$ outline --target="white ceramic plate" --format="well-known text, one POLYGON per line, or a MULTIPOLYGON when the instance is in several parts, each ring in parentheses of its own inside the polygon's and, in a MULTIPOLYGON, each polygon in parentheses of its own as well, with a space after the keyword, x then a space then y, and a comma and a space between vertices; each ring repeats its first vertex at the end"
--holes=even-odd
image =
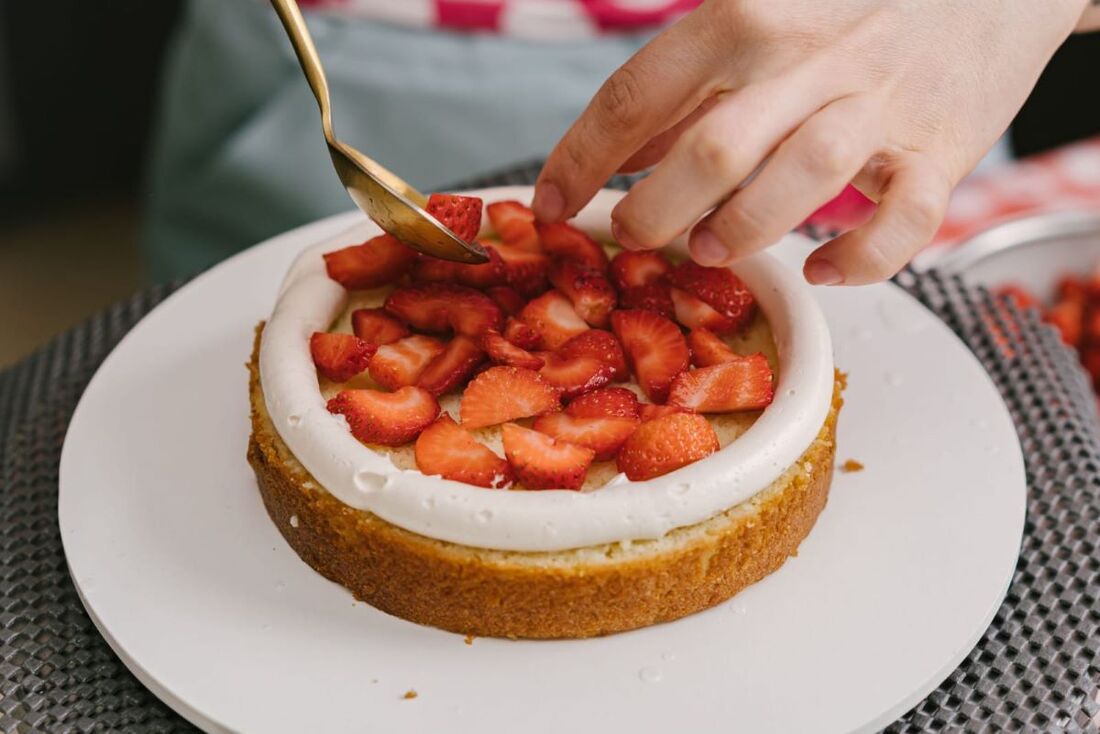
MULTIPOLYGON (((244 455, 249 430, 245 364, 255 324, 267 316, 284 272, 300 249, 351 226, 360 215, 351 213, 304 227, 241 254, 187 285, 145 318, 107 359, 86 391, 72 419, 60 466, 60 526, 72 577, 94 622, 130 669, 170 706, 207 731, 284 732, 438 731, 461 732, 659 731, 846 732, 875 730, 910 708, 947 676, 979 639, 1002 600, 1016 562, 1024 518, 1025 480, 1021 455, 1007 411, 977 361, 941 323, 892 285, 817 291, 835 340, 837 364, 851 375, 840 424, 838 459, 857 458, 867 470, 836 476, 828 506, 797 556, 776 573, 721 606, 673 623, 599 639, 554 642, 474 641, 379 613, 313 572, 287 547, 265 513, 244 455)), ((807 252, 806 240, 791 236, 776 251, 793 263, 807 252)))

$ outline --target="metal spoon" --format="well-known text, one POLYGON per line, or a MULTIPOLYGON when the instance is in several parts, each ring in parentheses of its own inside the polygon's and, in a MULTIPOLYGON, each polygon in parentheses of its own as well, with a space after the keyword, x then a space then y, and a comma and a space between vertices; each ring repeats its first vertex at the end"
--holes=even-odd
POLYGON ((354 148, 338 140, 334 135, 328 86, 318 54, 296 0, 271 0, 274 7, 289 37, 303 71, 320 108, 323 133, 337 174, 354 202, 383 229, 420 251, 444 259, 469 263, 486 263, 489 257, 479 244, 465 242, 424 210, 428 198, 399 177, 354 148))

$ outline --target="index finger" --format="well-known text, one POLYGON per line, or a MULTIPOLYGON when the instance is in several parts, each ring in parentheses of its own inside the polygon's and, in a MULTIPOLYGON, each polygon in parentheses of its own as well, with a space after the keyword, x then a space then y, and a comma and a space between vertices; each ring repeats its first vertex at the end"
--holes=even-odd
POLYGON ((675 124, 716 91, 706 55, 698 52, 702 46, 691 14, 651 41, 608 78, 547 159, 536 184, 533 208, 539 221, 551 222, 569 218, 582 208, 620 166, 652 138, 675 124))

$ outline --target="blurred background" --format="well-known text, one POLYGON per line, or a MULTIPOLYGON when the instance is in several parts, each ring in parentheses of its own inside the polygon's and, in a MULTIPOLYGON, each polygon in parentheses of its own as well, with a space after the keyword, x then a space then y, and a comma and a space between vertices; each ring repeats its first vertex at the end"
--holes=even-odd
MULTIPOLYGON (((266 4, 257 0, 128 0, 21 2, 0 3, 0 367, 12 363, 54 335, 149 282, 193 274, 232 251, 318 215, 351 207, 329 171, 311 100, 266 4), (283 140, 281 166, 301 172, 301 178, 268 176, 262 166, 248 167, 257 140, 283 140), (198 157, 203 137, 227 141, 217 156, 198 157), (233 194, 246 189, 263 189, 264 197, 236 199, 233 194), (228 175, 224 160, 245 161, 228 175), (226 233, 214 242, 208 232, 226 233)), ((570 43, 540 50, 527 68, 510 70, 514 90, 496 89, 501 109, 489 111, 476 97, 478 79, 466 79, 471 91, 459 95, 450 83, 414 101, 391 87, 375 63, 392 55, 383 44, 399 49, 425 40, 413 30, 387 31, 384 39, 369 36, 360 19, 325 14, 310 20, 334 82, 334 95, 349 137, 426 189, 544 154, 604 77, 647 38, 642 32, 592 46, 570 43), (384 138, 384 127, 408 119, 392 111, 414 104, 440 105, 455 122, 455 137, 442 142, 448 155, 426 156, 439 163, 428 169, 402 159, 401 149, 379 151, 365 140, 384 138), (486 151, 461 138, 462 127, 483 125, 480 114, 501 114, 506 124, 535 119, 539 125, 486 151), (565 101, 552 109, 539 109, 548 80, 562 87, 565 101)), ((1009 135, 1015 156, 1031 155, 1100 134, 1100 109, 1094 98, 1095 72, 1100 68, 1100 34, 1071 37, 1047 70, 1009 135)), ((419 50, 427 65, 459 55, 471 67, 496 68, 517 42, 457 33, 419 50)))

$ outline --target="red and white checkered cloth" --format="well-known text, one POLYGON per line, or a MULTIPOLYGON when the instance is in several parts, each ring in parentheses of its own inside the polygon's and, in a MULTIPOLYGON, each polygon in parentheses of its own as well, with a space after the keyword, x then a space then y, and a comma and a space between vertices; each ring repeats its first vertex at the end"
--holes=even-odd
MULTIPOLYGON (((948 248, 997 223, 1032 213, 1085 208, 1100 210, 1100 136, 1013 163, 996 167, 965 179, 953 193, 946 218, 925 256, 934 256, 933 249, 948 248)), ((819 210, 806 221, 813 229, 819 231, 843 231, 866 221, 873 211, 873 204, 849 186, 841 195, 819 210)))
POLYGON ((607 33, 640 31, 669 24, 697 6, 702 0, 299 0, 302 6, 311 9, 399 24, 471 32, 484 32, 542 40, 574 40, 607 33))

